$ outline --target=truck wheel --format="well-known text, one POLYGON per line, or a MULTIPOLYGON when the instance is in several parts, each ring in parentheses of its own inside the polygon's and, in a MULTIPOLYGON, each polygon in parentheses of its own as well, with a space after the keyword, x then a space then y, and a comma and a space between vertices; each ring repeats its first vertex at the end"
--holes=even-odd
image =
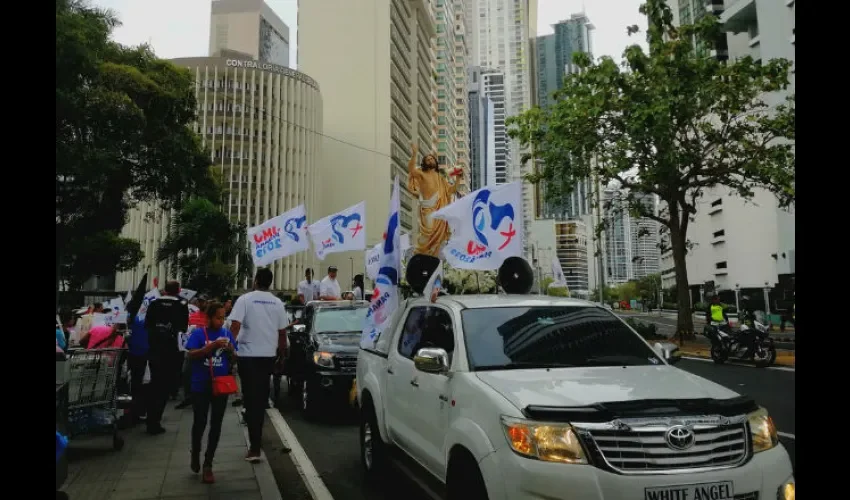
POLYGON ((452 458, 447 479, 447 500, 489 500, 485 483, 479 468, 472 456, 465 451, 461 454, 452 458))
POLYGON ((360 434, 360 454, 364 472, 367 482, 374 484, 379 484, 387 479, 384 473, 386 468, 387 458, 387 451, 386 446, 381 438, 374 409, 370 403, 361 409, 360 434))

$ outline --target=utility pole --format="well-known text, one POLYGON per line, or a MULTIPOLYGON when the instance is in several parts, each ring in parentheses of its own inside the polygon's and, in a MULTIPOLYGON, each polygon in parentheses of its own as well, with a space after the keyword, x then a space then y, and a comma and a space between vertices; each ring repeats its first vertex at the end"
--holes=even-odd
POLYGON ((592 167, 592 180, 595 200, 594 205, 596 213, 596 228, 594 228, 594 234, 597 241, 597 247, 598 277, 597 282, 599 293, 599 303, 604 305, 605 276, 604 275, 604 246, 602 242, 602 236, 605 229, 596 230, 601 227, 602 221, 601 202, 599 182, 595 161, 598 161, 594 155, 594 164, 592 167))

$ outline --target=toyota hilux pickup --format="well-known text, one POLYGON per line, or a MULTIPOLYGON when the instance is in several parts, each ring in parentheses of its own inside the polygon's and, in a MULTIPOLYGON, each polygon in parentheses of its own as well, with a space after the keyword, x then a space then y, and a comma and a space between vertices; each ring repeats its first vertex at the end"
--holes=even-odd
POLYGON ((358 357, 356 389, 361 413, 360 434, 361 462, 368 480, 386 482, 388 466, 402 471, 434 495, 455 500, 537 500, 566 499, 649 500, 794 500, 795 482, 789 457, 766 410, 747 397, 670 365, 678 360, 673 344, 649 344, 615 314, 595 304, 575 299, 525 295, 440 296, 434 303, 421 297, 403 301, 376 342, 361 346, 358 357))

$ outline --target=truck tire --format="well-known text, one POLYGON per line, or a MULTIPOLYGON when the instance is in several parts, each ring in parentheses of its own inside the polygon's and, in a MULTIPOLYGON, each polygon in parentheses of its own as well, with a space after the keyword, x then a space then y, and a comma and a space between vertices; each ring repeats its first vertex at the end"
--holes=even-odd
POLYGON ((453 453, 449 468, 446 487, 447 491, 447 500, 489 500, 489 498, 484 480, 479 468, 473 457, 465 450, 453 453))
POLYGON ((370 401, 362 407, 360 414, 360 455, 365 477, 368 483, 375 485, 380 484, 388 479, 385 473, 387 466, 387 447, 381 438, 374 409, 370 401))

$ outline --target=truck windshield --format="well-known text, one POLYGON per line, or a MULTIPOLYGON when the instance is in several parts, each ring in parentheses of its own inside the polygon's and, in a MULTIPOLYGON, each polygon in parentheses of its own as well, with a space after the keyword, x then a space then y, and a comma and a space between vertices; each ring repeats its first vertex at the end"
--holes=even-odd
POLYGON ((467 309, 462 312, 464 336, 469 363, 472 370, 491 370, 539 368, 656 365, 664 364, 654 351, 643 342, 641 338, 612 313, 598 307, 549 306, 545 307, 508 307, 467 309))
POLYGON ((313 331, 317 333, 327 333, 325 334, 358 332, 362 331, 364 321, 368 307, 361 307, 359 308, 330 308, 320 309, 316 311, 313 331))

